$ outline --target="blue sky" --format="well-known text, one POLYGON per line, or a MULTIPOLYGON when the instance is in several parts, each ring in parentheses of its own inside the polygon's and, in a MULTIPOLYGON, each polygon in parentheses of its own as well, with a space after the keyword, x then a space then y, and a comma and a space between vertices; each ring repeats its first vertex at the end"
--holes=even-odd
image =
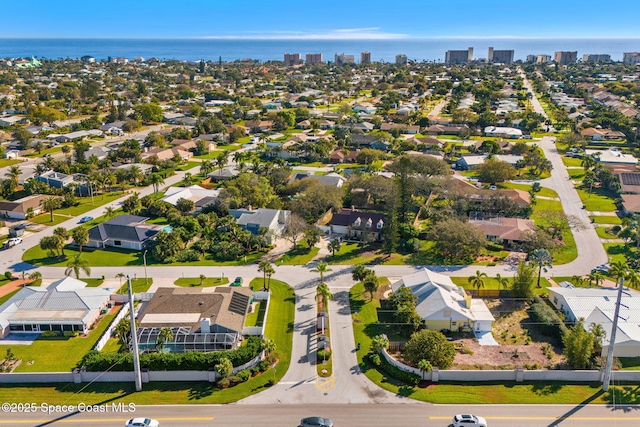
POLYGON ((595 38, 640 37, 638 25, 630 25, 624 17, 637 16, 640 11, 640 0, 619 0, 608 3, 597 0, 406 0, 402 1, 358 0, 293 1, 289 0, 154 0, 111 0, 107 1, 79 0, 0 0, 3 14, 0 37, 161 38, 203 38, 360 39, 388 39, 414 37, 562 37, 595 38))

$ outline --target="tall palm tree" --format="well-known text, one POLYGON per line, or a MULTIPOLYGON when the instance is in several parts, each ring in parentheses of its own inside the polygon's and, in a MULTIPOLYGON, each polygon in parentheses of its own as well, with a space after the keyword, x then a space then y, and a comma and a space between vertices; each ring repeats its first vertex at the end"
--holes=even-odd
POLYGON ((579 287, 583 284, 585 280, 582 276, 578 275, 574 275, 573 277, 572 275, 572 281, 579 287))
POLYGON ((150 181, 153 186, 154 190, 154 194, 157 194, 159 191, 159 186, 163 184, 164 184, 165 181, 163 177, 158 173, 152 173, 150 177, 150 181))
POLYGON ((128 176, 132 183, 137 186, 139 182, 143 180, 144 179, 144 175, 140 167, 134 165, 130 167, 129 167, 127 173, 128 171, 128 176))
POLYGON ((32 284, 42 279, 42 274, 38 271, 34 271, 28 275, 28 278, 32 281, 31 284, 32 284))
POLYGON ((209 160, 205 160, 201 162, 200 167, 200 172, 205 178, 209 174, 214 170, 214 166, 212 162, 209 160))
POLYGON ((330 241, 328 245, 328 249, 332 252, 332 256, 335 256, 335 252, 340 250, 341 244, 340 240, 336 239, 334 239, 330 241))
POLYGON ((66 228, 62 227, 56 227, 58 228, 54 229, 53 234, 54 236, 58 236, 61 240, 62 244, 62 256, 64 256, 65 255, 64 250, 64 246, 69 237, 69 232, 66 228))
POLYGON ((55 210, 60 208, 61 206, 61 202, 59 198, 55 197, 46 197, 42 202, 42 207, 46 212, 50 212, 51 217, 50 221, 53 222, 54 220, 54 214, 53 214, 55 210))
POLYGON ((470 276, 468 279, 468 283, 478 290, 485 287, 485 283, 484 279, 488 277, 488 275, 484 272, 479 271, 481 270, 477 270, 475 274, 475 276, 470 276))
POLYGON ((65 276, 71 276, 73 273, 77 279, 79 279, 81 271, 85 273, 88 277, 91 273, 91 269, 88 265, 88 260, 82 259, 81 255, 76 255, 67 263, 67 267, 65 271, 65 276))
POLYGON ((320 277, 320 283, 323 283, 324 274, 333 270, 329 269, 327 263, 323 262, 324 261, 319 261, 315 269, 313 269, 310 271, 319 273, 320 277))
POLYGON ((496 280, 498 283, 498 285, 506 290, 508 287, 509 283, 509 279, 505 277, 502 277, 501 274, 497 273, 496 276, 496 280))
POLYGON ((626 280, 626 285, 629 287, 636 289, 640 286, 640 274, 633 270, 629 270, 629 271, 625 278, 626 280))
POLYGON ((122 285, 122 279, 123 279, 127 276, 123 273, 121 272, 119 273, 115 276, 115 277, 119 279, 120 285, 121 287, 122 285))
POLYGON ((431 363, 428 361, 424 359, 423 359, 418 362, 418 368, 422 374, 422 378, 424 381, 424 377, 426 373, 431 372, 433 368, 431 363))
POLYGON ((8 177, 11 183, 12 189, 16 188, 18 184, 18 180, 21 173, 21 171, 20 167, 16 165, 12 165, 9 169, 5 174, 6 177, 8 177))
POLYGON ((585 170, 589 170, 595 166, 596 162, 593 156, 594 155, 586 155, 588 156, 583 156, 581 163, 581 164, 585 170))
POLYGON ((107 219, 113 218, 115 215, 116 211, 117 210, 110 206, 106 208, 105 207, 105 212, 104 214, 107 219))
POLYGON ((264 260, 259 263, 258 267, 258 271, 263 273, 264 276, 263 289, 268 289, 267 284, 267 275, 273 274, 275 271, 272 265, 269 261, 264 260))
POLYGON ((83 227, 78 227, 72 231, 72 237, 75 244, 79 246, 79 252, 81 255, 83 246, 87 244, 89 240, 89 235, 87 229, 83 227))
POLYGON ((628 273, 629 269, 627 265, 622 261, 615 261, 610 264, 609 274, 616 279, 616 285, 617 287, 621 278, 625 277, 628 273))
POLYGON ((165 327, 160 329, 159 333, 156 339, 156 348, 160 353, 165 347, 167 342, 173 341, 174 337, 174 332, 169 328, 165 327))
POLYGON ((322 302, 322 306, 325 311, 329 310, 328 309, 328 302, 333 299, 333 295, 330 291, 329 286, 325 283, 321 283, 317 286, 317 290, 316 299, 320 296, 322 302))

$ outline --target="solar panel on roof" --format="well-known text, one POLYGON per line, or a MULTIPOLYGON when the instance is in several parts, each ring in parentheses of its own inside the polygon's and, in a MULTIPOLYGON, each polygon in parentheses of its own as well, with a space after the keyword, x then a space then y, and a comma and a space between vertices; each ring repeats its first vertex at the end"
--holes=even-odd
POLYGON ((238 292, 234 292, 231 299, 229 306, 229 311, 231 311, 243 315, 246 313, 250 298, 246 295, 242 294, 238 292))
POLYGON ((629 185, 640 186, 640 174, 634 173, 626 173, 624 172, 620 174, 620 178, 622 182, 623 185, 629 185))

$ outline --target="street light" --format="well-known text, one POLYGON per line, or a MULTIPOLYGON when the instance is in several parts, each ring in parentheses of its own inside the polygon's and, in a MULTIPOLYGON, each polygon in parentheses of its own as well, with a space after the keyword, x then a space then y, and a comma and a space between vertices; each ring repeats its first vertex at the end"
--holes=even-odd
POLYGON ((146 254, 148 250, 145 250, 143 253, 144 275, 145 273, 145 285, 148 285, 147 270, 146 258, 146 254))

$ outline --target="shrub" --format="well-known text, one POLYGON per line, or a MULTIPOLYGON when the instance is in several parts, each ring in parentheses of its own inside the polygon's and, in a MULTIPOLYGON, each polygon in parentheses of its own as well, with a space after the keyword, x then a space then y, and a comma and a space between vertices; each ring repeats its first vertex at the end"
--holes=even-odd
POLYGON ((57 331, 43 331, 40 336, 44 338, 54 337, 58 337, 59 336, 59 332, 57 331))
POLYGON ((267 386, 272 386, 276 384, 276 382, 277 382, 275 378, 270 378, 267 383, 269 385, 267 386))
POLYGON ((6 271, 4 274, 5 278, 8 280, 13 280, 13 275, 11 271, 6 271))
POLYGON ((263 360, 258 365, 261 372, 267 371, 271 365, 269 361, 267 360, 263 360))
POLYGON ((242 381, 240 382, 245 382, 251 378, 252 374, 253 373, 249 370, 245 369, 238 372, 236 376, 242 381))
POLYGON ((240 383, 245 381, 243 380, 242 379, 242 378, 236 375, 228 377, 231 383, 231 384, 235 385, 240 383))
POLYGON ((231 385, 231 381, 230 378, 222 378, 216 382, 219 388, 226 388, 230 386, 231 385))
POLYGON ((329 360, 331 356, 331 351, 323 349, 317 351, 317 360, 329 360))
POLYGON ((378 370, 400 381, 410 385, 414 386, 418 384, 420 380, 420 376, 413 373, 404 371, 392 365, 383 358, 380 358, 380 365, 378 366, 378 370))
POLYGON ((373 353, 369 355, 369 359, 374 366, 379 367, 381 364, 381 359, 380 355, 376 353, 373 353))
POLYGON ((448 341, 442 333, 432 330, 424 329, 413 334, 406 344, 405 349, 405 358, 414 366, 418 366, 418 363, 423 359, 429 362, 433 366, 442 369, 448 369, 452 364, 456 353, 454 345, 448 341))
POLYGON ((65 331, 64 334, 65 337, 77 337, 79 334, 79 332, 77 331, 65 331))
POLYGON ((563 336, 567 329, 564 323, 555 310, 554 310, 539 297, 535 297, 534 302, 531 306, 529 312, 529 316, 533 322, 538 324, 542 333, 548 336, 563 336))

